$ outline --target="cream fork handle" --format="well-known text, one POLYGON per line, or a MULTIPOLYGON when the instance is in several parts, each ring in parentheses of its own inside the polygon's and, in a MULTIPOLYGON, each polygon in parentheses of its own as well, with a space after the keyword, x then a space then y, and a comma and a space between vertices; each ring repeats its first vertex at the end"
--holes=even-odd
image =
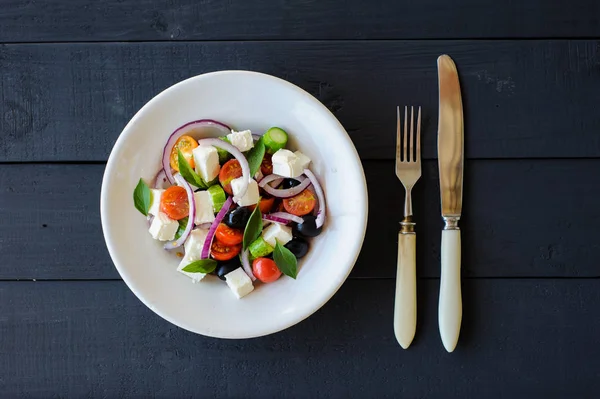
POLYGON ((461 241, 460 230, 443 230, 441 240, 441 271, 438 316, 440 334, 444 347, 448 352, 452 352, 456 347, 460 331, 462 316, 462 306, 460 274, 461 262, 461 241))
POLYGON ((394 328, 395 336, 402 348, 407 349, 414 338, 416 327, 416 233, 399 233, 398 240, 398 253, 396 285, 394 315, 394 328))

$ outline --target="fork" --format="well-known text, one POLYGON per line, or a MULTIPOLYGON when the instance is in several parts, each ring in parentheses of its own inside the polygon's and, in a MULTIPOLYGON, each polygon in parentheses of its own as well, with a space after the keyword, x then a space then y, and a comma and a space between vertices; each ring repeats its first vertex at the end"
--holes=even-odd
POLYGON ((404 218, 401 223, 401 229, 398 236, 398 253, 394 316, 394 330, 396 338, 401 346, 405 349, 409 347, 414 337, 416 328, 416 241, 415 224, 413 220, 411 193, 413 187, 421 175, 420 133, 421 129, 421 108, 418 109, 415 138, 414 107, 410 106, 410 133, 408 127, 408 107, 404 108, 404 132, 401 138, 401 127, 400 108, 397 107, 396 173, 405 190, 404 218))

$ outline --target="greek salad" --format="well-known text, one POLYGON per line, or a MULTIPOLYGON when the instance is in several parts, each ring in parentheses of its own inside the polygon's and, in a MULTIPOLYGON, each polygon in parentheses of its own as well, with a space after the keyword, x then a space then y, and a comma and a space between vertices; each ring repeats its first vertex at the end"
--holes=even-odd
POLYGON ((252 292, 256 282, 269 283, 277 281, 283 274, 296 280, 298 272, 298 260, 306 255, 309 249, 309 239, 320 234, 325 220, 326 206, 324 193, 318 180, 309 167, 312 160, 301 152, 287 149, 288 133, 279 127, 272 127, 261 135, 254 134, 249 130, 235 131, 225 124, 214 120, 199 120, 185 124, 172 133, 163 149, 162 168, 150 184, 140 179, 133 193, 134 205, 148 219, 150 235, 156 240, 163 241, 165 250, 172 251, 181 259, 176 269, 196 283, 204 279, 207 274, 213 274, 226 283, 238 299, 252 292), (203 138, 198 136, 206 128, 216 129, 221 137, 203 138))

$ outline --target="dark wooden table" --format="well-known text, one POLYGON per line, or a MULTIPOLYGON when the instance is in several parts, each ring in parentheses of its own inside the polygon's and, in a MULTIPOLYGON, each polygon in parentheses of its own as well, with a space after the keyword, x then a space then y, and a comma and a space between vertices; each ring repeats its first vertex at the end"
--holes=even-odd
POLYGON ((3 0, 0 7, 0 396, 5 397, 384 397, 523 397, 600 397, 600 205, 600 3, 593 0, 549 1, 527 0, 456 0, 384 1, 367 6, 365 1, 169 0, 49 1, 3 0), (186 77, 221 69, 252 69, 282 77, 310 91, 335 113, 352 137, 362 159, 369 187, 370 215, 365 245, 350 278, 329 303, 307 320, 283 332, 254 340, 228 341, 197 336, 169 324, 146 308, 121 281, 104 245, 99 216, 100 183, 107 157, 120 131, 133 114, 156 93, 186 77), (436 57, 448 52, 459 66, 465 109, 466 166, 463 228, 463 327, 456 353, 446 354, 438 335, 437 312, 441 223, 436 155, 437 107, 436 57), (395 105, 422 104, 424 111, 424 173, 414 195, 418 227, 418 324, 416 340, 408 351, 399 348, 392 327, 397 235, 403 191, 393 172, 395 105))

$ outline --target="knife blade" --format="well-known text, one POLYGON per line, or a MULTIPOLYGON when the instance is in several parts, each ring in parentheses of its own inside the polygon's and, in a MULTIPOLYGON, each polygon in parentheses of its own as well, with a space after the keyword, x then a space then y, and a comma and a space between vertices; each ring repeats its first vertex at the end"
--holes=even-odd
POLYGON ((462 100, 457 69, 453 60, 447 55, 442 55, 437 59, 438 69, 439 99, 438 157, 441 203, 441 211, 444 224, 441 240, 441 262, 440 293, 438 311, 439 330, 443 345, 448 352, 452 352, 455 348, 458 341, 462 318, 462 305, 460 276, 461 260, 461 243, 460 230, 458 226, 462 211, 464 156, 464 133, 462 100))

